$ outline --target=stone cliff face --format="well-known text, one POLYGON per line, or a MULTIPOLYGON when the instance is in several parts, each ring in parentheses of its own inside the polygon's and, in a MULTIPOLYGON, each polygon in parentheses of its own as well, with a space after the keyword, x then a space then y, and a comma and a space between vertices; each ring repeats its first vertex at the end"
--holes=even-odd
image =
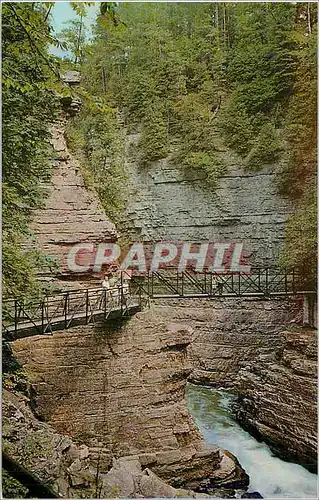
MULTIPOLYGON (((97 329, 92 326, 75 328, 48 336, 39 336, 17 340, 12 344, 15 356, 32 382, 32 402, 36 415, 52 425, 57 432, 68 435, 88 445, 92 459, 100 452, 101 471, 108 471, 113 459, 128 455, 137 456, 143 466, 147 466, 162 477, 177 486, 209 478, 222 460, 223 454, 218 448, 204 449, 201 437, 188 412, 184 398, 184 390, 191 368, 186 355, 186 349, 192 340, 192 329, 188 326, 169 322, 151 310, 137 315, 126 324, 114 329, 107 326, 97 329)), ((233 461, 233 467, 227 469, 232 482, 238 466, 233 461)))
POLYGON ((263 265, 274 265, 284 236, 284 225, 291 208, 287 202, 277 194, 275 166, 264 167, 260 172, 249 173, 244 170, 238 157, 224 148, 218 154, 229 166, 227 175, 220 178, 215 191, 206 186, 199 173, 185 176, 182 169, 169 163, 168 159, 153 163, 150 167, 144 168, 140 167, 132 152, 139 140, 139 133, 127 136, 127 169, 130 176, 130 192, 125 217, 125 232, 133 238, 137 237, 146 240, 159 240, 164 239, 194 241, 231 241, 242 242, 248 255, 252 253, 251 262, 263 265))
POLYGON ((266 354, 260 354, 255 360, 240 371, 236 386, 239 398, 236 408, 236 415, 240 423, 251 432, 266 441, 274 451, 284 458, 295 459, 312 470, 316 470, 317 456, 317 334, 315 330, 297 328, 292 331, 282 331, 280 346, 273 352, 266 354))
POLYGON ((162 300, 156 304, 156 311, 171 321, 186 323, 192 327, 194 332, 193 341, 188 347, 188 357, 193 369, 190 378, 192 382, 206 384, 216 387, 225 387, 232 388, 238 377, 239 370, 248 363, 252 362, 261 354, 268 354, 274 352, 281 343, 280 325, 287 325, 298 318, 299 312, 299 302, 292 300, 275 300, 267 301, 263 300, 233 299, 212 300, 206 299, 180 299, 176 300, 162 300))
MULTIPOLYGON (((60 267, 59 276, 65 280, 63 286, 67 286, 67 280, 73 278, 72 288, 76 279, 78 282, 81 276, 77 275, 70 276, 66 258, 68 252, 75 243, 92 243, 116 241, 117 233, 114 224, 108 220, 95 193, 86 187, 78 162, 70 154, 66 145, 64 134, 65 121, 62 117, 60 122, 55 124, 52 128, 52 144, 57 157, 53 162, 53 174, 48 188, 48 195, 44 209, 36 211, 33 215, 33 221, 29 229, 34 234, 36 247, 41 249, 45 254, 54 258, 60 267)), ((83 279, 89 279, 88 273, 83 279)))
MULTIPOLYGON (((264 301, 229 299, 218 301, 188 299, 156 303, 156 311, 175 322, 185 322, 194 329, 194 339, 188 348, 189 359, 194 368, 190 378, 193 382, 238 390, 241 396, 241 404, 237 414, 239 420, 249 429, 268 441, 283 456, 295 459, 304 463, 314 461, 316 428, 314 409, 313 361, 304 359, 315 355, 312 347, 302 354, 297 339, 288 341, 283 332, 285 327, 300 323, 302 316, 300 299, 283 299, 264 301), (300 392, 296 396, 296 386, 300 392)), ((218 152, 228 164, 228 173, 219 179, 216 190, 208 189, 200 177, 200 173, 185 175, 179 167, 171 164, 168 159, 155 162, 148 168, 141 168, 133 153, 139 140, 138 133, 127 137, 127 165, 131 178, 131 194, 127 206, 125 227, 132 238, 138 237, 146 240, 227 241, 242 242, 251 264, 264 265, 276 265, 277 259, 284 236, 285 223, 292 207, 277 194, 275 166, 266 166, 259 172, 249 173, 242 168, 240 160, 224 148, 218 152)))

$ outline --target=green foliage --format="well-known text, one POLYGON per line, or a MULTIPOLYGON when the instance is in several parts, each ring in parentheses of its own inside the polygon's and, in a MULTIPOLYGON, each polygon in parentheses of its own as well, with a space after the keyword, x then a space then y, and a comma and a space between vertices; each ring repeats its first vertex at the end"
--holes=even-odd
POLYGON ((228 55, 228 63, 226 72, 229 89, 226 104, 220 116, 219 125, 227 140, 228 144, 246 159, 246 166, 254 170, 261 167, 265 163, 273 162, 278 159, 281 148, 277 138, 278 134, 276 128, 283 126, 286 104, 292 92, 295 75, 295 45, 291 36, 294 24, 295 14, 295 7, 291 4, 262 3, 258 4, 244 4, 240 5, 232 27, 233 33, 233 43, 228 55))
POLYGON ((72 19, 63 24, 67 25, 58 35, 59 38, 65 49, 72 54, 72 61, 76 66, 78 63, 81 65, 84 55, 84 48, 86 41, 86 29, 83 20, 83 16, 81 15, 80 19, 72 19))
POLYGON ((113 222, 118 222, 121 217, 124 206, 127 181, 127 177, 124 164, 123 136, 114 112, 107 106, 92 106, 92 101, 88 100, 84 105, 80 115, 74 118, 69 124, 67 130, 67 138, 69 147, 79 156, 83 174, 88 188, 96 189, 106 213, 113 222))
POLYGON ((214 154, 205 152, 201 151, 202 152, 193 152, 188 154, 184 159, 184 166, 189 170, 195 171, 199 170, 204 173, 205 182, 209 187, 214 188, 217 186, 218 179, 224 174, 226 173, 226 169, 225 165, 218 160, 214 154))
POLYGON ((29 492, 28 488, 24 486, 17 480, 11 476, 6 470, 2 469, 2 490, 3 498, 7 499, 26 498, 29 492))
POLYGON ((165 121, 165 115, 158 102, 158 105, 149 106, 146 110, 145 116, 143 123, 139 147, 142 155, 142 163, 147 164, 158 159, 163 158, 168 154, 168 143, 167 118, 165 121))
POLYGON ((227 140, 227 144, 243 156, 248 153, 252 146, 254 134, 253 118, 249 116, 243 104, 233 96, 233 98, 227 102, 226 106, 221 111, 219 118, 219 126, 223 132, 227 140))
MULTIPOLYGON (((211 153, 211 159, 216 151, 213 141, 215 126, 213 107, 219 104, 218 84, 220 77, 220 48, 213 43, 219 35, 209 21, 211 14, 211 6, 207 5, 138 4, 132 5, 120 4, 117 9, 117 15, 122 20, 121 24, 105 26, 102 22, 97 26, 95 39, 90 48, 84 68, 87 88, 93 93, 102 93, 119 108, 129 131, 136 129, 142 133, 138 148, 140 163, 145 166, 156 160, 170 156, 171 160, 186 168, 191 162, 189 154, 194 153, 211 153), (215 71, 214 82, 211 75, 215 71)), ((197 161, 197 168, 207 166, 207 162, 197 161)))
POLYGON ((312 193, 307 193, 299 203, 297 211, 291 215, 287 223, 285 245, 280 260, 281 265, 289 268, 293 267, 297 269, 310 285, 316 285, 317 269, 317 206, 316 193, 313 189, 312 193))
POLYGON ((279 158, 280 153, 283 149, 278 136, 278 132, 272 123, 265 123, 260 129, 259 133, 255 140, 252 143, 252 147, 249 152, 245 160, 246 164, 250 170, 257 170, 265 164, 275 163, 279 158))
POLYGON ((48 25, 43 21, 46 13, 45 7, 39 4, 9 4, 3 5, 2 14, 3 27, 2 34, 2 47, 3 59, 2 74, 3 78, 2 87, 3 106, 2 113, 3 161, 2 165, 3 173, 3 295, 25 296, 41 293, 41 288, 36 279, 36 270, 45 263, 45 259, 39 252, 23 249, 23 243, 27 248, 28 228, 33 210, 41 206, 45 197, 44 184, 50 180, 52 151, 49 141, 49 124, 55 119, 58 105, 58 100, 54 93, 49 91, 52 81, 52 69, 55 61, 47 54, 47 45, 51 41, 48 25))

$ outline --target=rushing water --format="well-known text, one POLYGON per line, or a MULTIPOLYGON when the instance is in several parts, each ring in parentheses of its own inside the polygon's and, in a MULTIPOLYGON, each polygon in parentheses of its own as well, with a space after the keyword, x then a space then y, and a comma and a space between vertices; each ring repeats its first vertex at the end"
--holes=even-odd
POLYGON ((250 477, 249 491, 257 491, 265 498, 317 498, 317 475, 311 473, 298 464, 287 462, 275 457, 267 445, 259 442, 248 433, 242 429, 234 419, 229 408, 233 396, 227 392, 189 384, 187 388, 186 395, 189 409, 204 438, 208 443, 215 444, 232 452, 237 458, 250 477))

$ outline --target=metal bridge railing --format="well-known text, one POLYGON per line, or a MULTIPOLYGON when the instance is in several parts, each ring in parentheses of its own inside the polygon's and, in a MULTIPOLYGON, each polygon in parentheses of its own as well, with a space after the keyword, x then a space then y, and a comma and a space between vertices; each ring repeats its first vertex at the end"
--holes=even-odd
POLYGON ((204 296, 208 297, 227 296, 252 296, 269 297, 275 295, 289 295, 299 293, 315 293, 314 287, 308 287, 303 278, 293 270, 284 271, 276 268, 251 268, 250 273, 238 272, 215 272, 211 271, 197 272, 190 270, 179 272, 175 269, 166 268, 149 274, 145 277, 135 277, 134 279, 138 280, 144 291, 150 298, 171 297, 189 297, 204 296))
POLYGON ((5 336, 17 337, 19 331, 30 331, 41 334, 50 333, 56 329, 67 329, 76 324, 88 324, 98 317, 105 320, 115 311, 122 317, 129 315, 132 308, 142 308, 142 294, 138 287, 134 286, 128 288, 121 285, 110 289, 98 288, 73 290, 53 293, 44 297, 41 301, 33 300, 10 299, 3 301, 3 329, 5 336))
POLYGON ((105 320, 114 312, 121 317, 129 315, 132 310, 140 309, 153 298, 203 297, 253 297, 268 298, 276 296, 311 293, 316 293, 313 287, 310 291, 302 278, 294 270, 284 271, 273 268, 252 268, 249 273, 224 272, 220 273, 207 271, 199 273, 192 270, 187 270, 180 273, 173 269, 168 268, 150 273, 146 276, 132 276, 128 287, 121 280, 121 285, 109 289, 99 288, 71 290, 53 293, 39 301, 10 299, 3 301, 3 328, 5 337, 17 338, 19 332, 24 332, 25 335, 37 333, 44 334, 59 329, 67 329, 77 324, 87 324, 95 320, 105 320))

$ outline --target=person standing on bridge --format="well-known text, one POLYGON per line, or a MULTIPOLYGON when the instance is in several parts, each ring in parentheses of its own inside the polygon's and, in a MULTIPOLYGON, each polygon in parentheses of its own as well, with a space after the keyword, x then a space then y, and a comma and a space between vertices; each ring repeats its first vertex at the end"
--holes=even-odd
POLYGON ((109 296, 110 284, 108 276, 105 274, 102 282, 102 286, 104 294, 105 302, 108 302, 109 296))
POLYGON ((102 282, 102 288, 104 288, 108 290, 109 290, 110 286, 109 280, 107 275, 105 273, 104 278, 102 282))

